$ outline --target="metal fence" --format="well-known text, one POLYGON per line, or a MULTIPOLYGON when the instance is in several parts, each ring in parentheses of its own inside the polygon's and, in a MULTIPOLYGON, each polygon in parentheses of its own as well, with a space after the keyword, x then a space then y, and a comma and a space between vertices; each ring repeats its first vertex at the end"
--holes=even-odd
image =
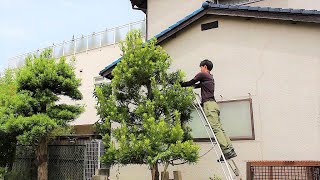
MULTIPOLYGON (((104 153, 104 146, 101 140, 94 139, 96 140, 90 140, 83 144, 55 145, 48 145, 48 180, 91 180, 92 177, 97 169, 101 167, 100 158, 104 153)), ((13 168, 13 171, 10 179, 29 180, 37 180, 37 171, 35 158, 35 154, 30 146, 17 146, 16 157, 13 168)))
POLYGON ((52 145, 54 146, 49 146, 48 151, 49 151, 48 174, 48 179, 51 180, 79 180, 84 179, 85 163, 85 156, 86 146, 84 145, 52 145))
POLYGON ((247 162, 247 179, 250 180, 320 180, 320 161, 257 161, 253 162, 247 162))
POLYGON ((103 47, 111 45, 116 44, 125 39, 127 33, 132 30, 140 30, 143 37, 146 37, 146 23, 145 19, 140 21, 134 22, 121 26, 104 30, 105 31, 96 32, 89 35, 78 37, 74 37, 68 41, 64 41, 58 44, 54 44, 51 46, 45 48, 19 55, 9 59, 9 67, 13 68, 21 66, 24 62, 24 60, 27 56, 35 54, 36 55, 40 55, 43 50, 48 48, 52 50, 52 55, 54 58, 58 58, 62 56, 67 56, 74 55, 103 47))
POLYGON ((85 169, 85 179, 87 180, 91 180, 93 175, 95 175, 95 172, 97 168, 98 170, 102 166, 100 161, 100 157, 104 154, 105 150, 104 151, 104 146, 101 140, 95 140, 86 144, 86 153, 85 158, 86 156, 85 169))
POLYGON ((35 166, 35 155, 33 151, 31 146, 17 146, 16 151, 15 161, 13 165, 12 171, 9 176, 8 179, 11 180, 17 179, 22 180, 36 180, 37 178, 37 170, 35 166))

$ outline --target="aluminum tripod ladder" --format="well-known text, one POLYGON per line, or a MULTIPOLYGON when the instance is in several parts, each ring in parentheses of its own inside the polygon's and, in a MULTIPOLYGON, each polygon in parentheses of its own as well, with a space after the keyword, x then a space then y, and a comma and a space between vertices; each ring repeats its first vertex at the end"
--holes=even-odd
POLYGON ((235 160, 226 160, 219 143, 218 142, 214 132, 212 129, 210 124, 206 116, 202 107, 201 106, 199 98, 199 95, 194 92, 193 92, 195 96, 196 102, 193 104, 205 128, 211 143, 218 159, 220 159, 220 157, 222 157, 224 161, 223 162, 219 162, 221 168, 227 180, 232 180, 241 178, 240 177, 240 172, 237 166, 234 161, 235 160), (208 129, 207 127, 209 127, 209 131, 208 129))

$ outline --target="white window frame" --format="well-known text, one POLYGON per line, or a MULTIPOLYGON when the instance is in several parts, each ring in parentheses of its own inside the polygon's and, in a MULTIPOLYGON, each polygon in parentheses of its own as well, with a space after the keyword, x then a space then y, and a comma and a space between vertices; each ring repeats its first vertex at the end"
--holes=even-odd
MULTIPOLYGON (((222 104, 223 103, 241 102, 245 102, 244 101, 249 103, 249 113, 251 128, 251 136, 241 136, 231 137, 229 138, 233 141, 246 140, 255 140, 254 120, 253 115, 252 99, 250 98, 246 99, 242 99, 232 100, 221 101, 217 101, 218 105, 222 104)), ((194 137, 193 140, 197 142, 208 142, 211 140, 208 138, 204 138, 194 137)), ((193 127, 191 126, 190 126, 191 128, 193 127)))

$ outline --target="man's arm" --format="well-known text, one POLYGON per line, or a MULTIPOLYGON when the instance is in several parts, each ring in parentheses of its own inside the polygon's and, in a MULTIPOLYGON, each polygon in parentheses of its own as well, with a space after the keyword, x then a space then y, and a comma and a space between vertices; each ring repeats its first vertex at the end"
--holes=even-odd
POLYGON ((200 83, 195 84, 197 81, 193 79, 192 80, 185 82, 180 83, 180 84, 182 87, 186 87, 193 86, 195 89, 200 88, 200 83))
POLYGON ((197 81, 193 79, 191 80, 186 82, 182 82, 179 84, 183 87, 187 87, 195 85, 195 84, 197 81))
POLYGON ((200 83, 196 84, 199 80, 200 82, 202 78, 203 80, 203 73, 198 73, 192 80, 185 82, 180 83, 181 86, 184 87, 194 86, 194 88, 200 88, 200 83))

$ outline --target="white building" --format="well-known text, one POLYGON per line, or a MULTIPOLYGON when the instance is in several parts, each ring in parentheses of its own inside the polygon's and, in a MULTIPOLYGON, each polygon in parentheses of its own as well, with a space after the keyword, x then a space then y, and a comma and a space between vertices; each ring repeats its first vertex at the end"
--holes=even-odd
MULTIPOLYGON (((107 80, 99 76, 99 70, 107 64, 111 63, 122 54, 121 53, 119 46, 120 41, 125 39, 126 33, 133 29, 141 30, 145 37, 145 20, 134 22, 124 25, 108 29, 88 35, 74 38, 74 39, 57 44, 47 48, 53 49, 53 57, 57 58, 64 56, 69 60, 74 58, 77 78, 81 78, 81 87, 79 88, 83 94, 83 100, 69 103, 77 103, 85 105, 85 112, 80 115, 80 116, 73 124, 77 125, 94 124, 98 119, 95 107, 96 103, 93 94, 95 85, 107 81, 107 80)), ((16 67, 22 65, 24 61, 24 58, 30 54, 40 54, 43 49, 39 49, 39 50, 14 57, 9 60, 10 67, 16 67)), ((67 99, 63 99, 63 101, 70 101, 67 99)))
MULTIPOLYGON (((320 4, 317 0, 309 4, 302 1, 277 1, 269 0, 250 3, 251 7, 245 6, 231 6, 219 4, 205 3, 199 0, 186 2, 182 0, 171 1, 167 0, 158 1, 154 0, 147 0, 135 5, 148 8, 143 10, 147 12, 147 33, 148 39, 156 36, 159 44, 169 53, 173 60, 173 68, 179 68, 186 72, 189 80, 199 71, 199 62, 207 58, 212 60, 214 64, 213 72, 216 83, 216 99, 221 102, 222 118, 225 128, 231 136, 238 155, 235 159, 239 166, 244 178, 246 170, 246 162, 253 160, 320 160, 320 53, 318 45, 320 41, 320 12, 315 10, 305 10, 300 8, 311 8, 320 9, 320 4), (273 6, 273 8, 259 7, 263 5, 273 6), (283 9, 290 7, 298 9, 283 9)), ((188 180, 201 179, 207 179, 215 173, 221 175, 217 166, 215 154, 212 152, 202 157, 196 165, 188 165, 174 166, 169 170, 178 170, 182 171, 183 178, 188 180)), ((120 169, 120 179, 139 179, 150 179, 150 174, 145 166, 127 166, 120 169)), ((201 150, 200 155, 205 154, 211 147, 210 143, 205 139, 206 134, 195 118, 192 123, 195 138, 200 141, 201 150)), ((120 58, 99 72, 103 76, 108 77, 120 58)), ((112 170, 112 175, 116 176, 116 171, 112 170)))

